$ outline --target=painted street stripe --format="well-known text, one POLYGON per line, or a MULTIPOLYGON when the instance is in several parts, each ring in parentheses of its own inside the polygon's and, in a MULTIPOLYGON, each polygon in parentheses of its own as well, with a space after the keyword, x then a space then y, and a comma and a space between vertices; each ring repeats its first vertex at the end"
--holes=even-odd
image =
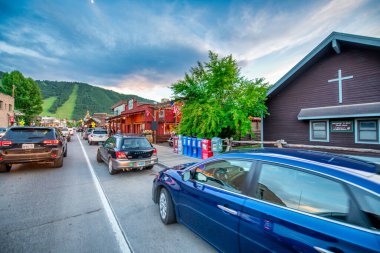
POLYGON ((86 152, 81 140, 80 139, 79 135, 78 134, 76 135, 80 144, 90 171, 100 198, 106 212, 106 214, 109 220, 116 238, 122 253, 130 253, 134 251, 132 250, 131 249, 130 244, 118 221, 110 204, 106 195, 92 166, 86 152))

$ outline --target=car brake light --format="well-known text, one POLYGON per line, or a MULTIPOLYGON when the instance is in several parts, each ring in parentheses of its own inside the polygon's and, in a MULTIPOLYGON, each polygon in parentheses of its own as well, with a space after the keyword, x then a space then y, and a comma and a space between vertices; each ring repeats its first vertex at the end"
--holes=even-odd
POLYGON ((126 152, 116 152, 116 157, 117 159, 122 158, 127 158, 126 154, 124 153, 126 152))
POLYGON ((12 145, 12 141, 0 141, 0 146, 8 146, 12 145))
POLYGON ((59 140, 45 140, 44 139, 43 144, 50 145, 55 145, 59 144, 59 140))
POLYGON ((155 148, 153 151, 153 155, 157 155, 157 150, 155 148))

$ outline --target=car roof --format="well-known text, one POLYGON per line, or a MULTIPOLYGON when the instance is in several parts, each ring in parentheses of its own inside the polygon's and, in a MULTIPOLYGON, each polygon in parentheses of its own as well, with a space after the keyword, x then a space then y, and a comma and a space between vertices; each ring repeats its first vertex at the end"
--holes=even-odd
POLYGON ((380 177, 379 172, 379 165, 377 164, 358 159, 336 154, 309 150, 297 149, 262 148, 258 149, 240 150, 228 152, 218 157, 231 157, 250 158, 263 161, 279 163, 286 165, 299 167, 319 173, 322 173, 360 185, 367 184, 371 185, 369 187, 379 194, 380 177))

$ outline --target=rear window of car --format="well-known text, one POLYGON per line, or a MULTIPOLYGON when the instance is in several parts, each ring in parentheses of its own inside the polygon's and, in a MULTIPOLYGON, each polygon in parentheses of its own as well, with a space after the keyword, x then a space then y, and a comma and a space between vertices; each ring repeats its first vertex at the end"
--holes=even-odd
POLYGON ((94 131, 93 134, 107 134, 107 132, 105 131, 94 131))
POLYGON ((151 145, 147 139, 143 138, 126 138, 122 140, 122 146, 121 144, 122 149, 131 148, 140 148, 140 147, 144 148, 151 147, 151 145))
POLYGON ((94 129, 87 129, 87 132, 90 132, 94 129))
POLYGON ((6 134, 4 138, 5 139, 55 139, 54 135, 54 131, 51 129, 44 129, 22 128, 18 128, 16 129, 10 129, 6 134))

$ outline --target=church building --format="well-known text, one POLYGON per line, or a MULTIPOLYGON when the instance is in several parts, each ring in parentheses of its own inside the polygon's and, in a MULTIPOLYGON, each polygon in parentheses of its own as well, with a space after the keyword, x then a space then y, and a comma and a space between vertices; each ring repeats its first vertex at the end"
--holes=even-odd
POLYGON ((273 141, 282 139, 291 144, 321 145, 336 146, 354 148, 380 149, 380 38, 375 38, 333 32, 296 65, 269 90, 267 103, 269 114, 263 119, 263 141, 273 141))

